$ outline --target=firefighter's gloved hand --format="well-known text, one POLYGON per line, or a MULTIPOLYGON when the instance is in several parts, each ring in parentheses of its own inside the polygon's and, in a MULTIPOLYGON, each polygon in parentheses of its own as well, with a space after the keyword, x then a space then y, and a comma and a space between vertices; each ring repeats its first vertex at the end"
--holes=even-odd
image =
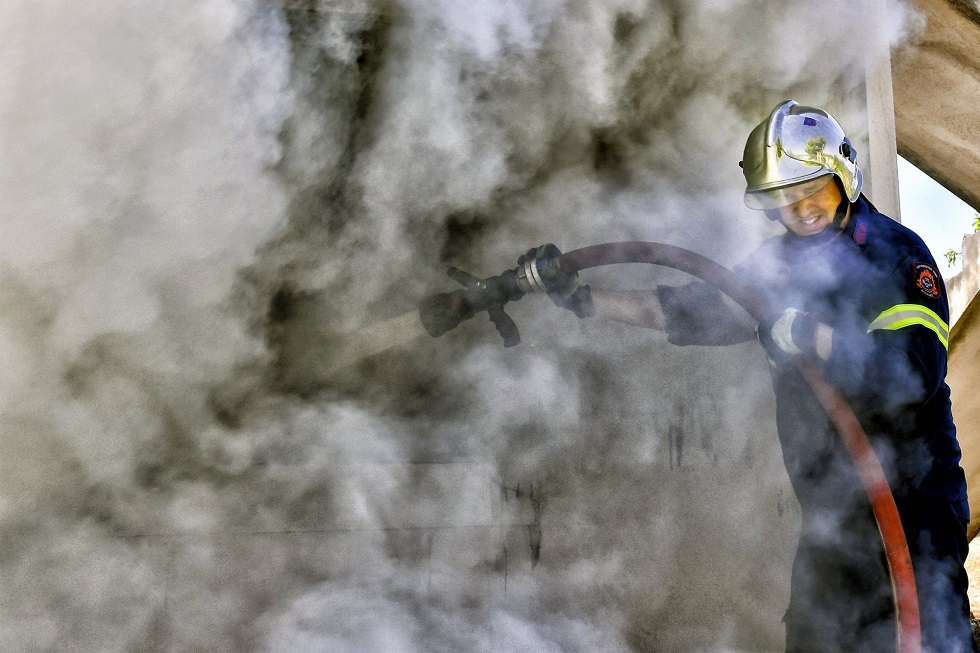
POLYGON ((551 300, 558 306, 571 311, 581 318, 594 316, 595 312, 590 286, 582 284, 577 273, 568 273, 561 269, 559 262, 560 251, 554 244, 546 244, 539 247, 533 248, 518 259, 518 265, 523 266, 529 261, 535 261, 536 268, 551 300))
POLYGON ((788 308, 781 312, 772 314, 761 321, 757 330, 759 339, 772 362, 778 365, 787 364, 800 355, 813 359, 817 359, 815 336, 818 322, 814 317, 795 308, 788 308))

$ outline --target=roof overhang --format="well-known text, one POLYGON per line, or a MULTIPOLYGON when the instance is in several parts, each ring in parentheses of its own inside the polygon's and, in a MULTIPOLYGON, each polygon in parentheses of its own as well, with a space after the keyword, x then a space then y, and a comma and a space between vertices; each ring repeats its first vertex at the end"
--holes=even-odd
POLYGON ((924 33, 913 44, 896 51, 893 61, 893 79, 896 132, 899 153, 975 209, 980 211, 980 11, 974 3, 963 0, 914 0, 914 4, 926 15, 927 23, 924 33))

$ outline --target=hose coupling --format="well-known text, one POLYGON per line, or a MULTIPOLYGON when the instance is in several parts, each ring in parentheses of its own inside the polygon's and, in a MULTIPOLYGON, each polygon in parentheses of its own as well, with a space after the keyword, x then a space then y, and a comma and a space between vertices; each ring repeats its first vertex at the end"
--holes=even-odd
POLYGON ((517 285, 525 294, 536 293, 545 293, 549 292, 547 287, 544 281, 541 277, 538 267, 538 259, 529 256, 516 270, 517 279, 517 285))

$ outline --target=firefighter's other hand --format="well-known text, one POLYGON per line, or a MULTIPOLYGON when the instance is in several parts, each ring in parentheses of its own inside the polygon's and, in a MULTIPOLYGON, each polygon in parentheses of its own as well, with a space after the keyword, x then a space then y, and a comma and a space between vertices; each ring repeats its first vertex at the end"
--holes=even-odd
POLYGON ((569 273, 561 269, 559 262, 561 252, 554 244, 547 244, 531 249, 518 259, 518 265, 523 266, 533 259, 537 271, 550 299, 558 306, 571 311, 581 318, 594 316, 595 312, 590 287, 582 283, 577 273, 569 273))
POLYGON ((789 363, 796 357, 801 355, 811 358, 816 358, 816 348, 815 335, 818 323, 814 317, 795 308, 788 308, 781 312, 772 314, 761 321, 757 330, 759 339, 772 362, 778 365, 789 363))

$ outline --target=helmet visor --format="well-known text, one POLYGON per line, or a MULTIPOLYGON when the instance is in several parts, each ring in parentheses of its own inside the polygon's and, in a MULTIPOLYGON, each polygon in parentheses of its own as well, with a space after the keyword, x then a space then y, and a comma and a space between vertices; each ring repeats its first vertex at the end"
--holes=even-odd
POLYGON ((745 203, 749 208, 761 210, 769 210, 791 205, 815 194, 823 189, 831 180, 833 174, 828 174, 796 184, 776 188, 745 191, 745 203))

